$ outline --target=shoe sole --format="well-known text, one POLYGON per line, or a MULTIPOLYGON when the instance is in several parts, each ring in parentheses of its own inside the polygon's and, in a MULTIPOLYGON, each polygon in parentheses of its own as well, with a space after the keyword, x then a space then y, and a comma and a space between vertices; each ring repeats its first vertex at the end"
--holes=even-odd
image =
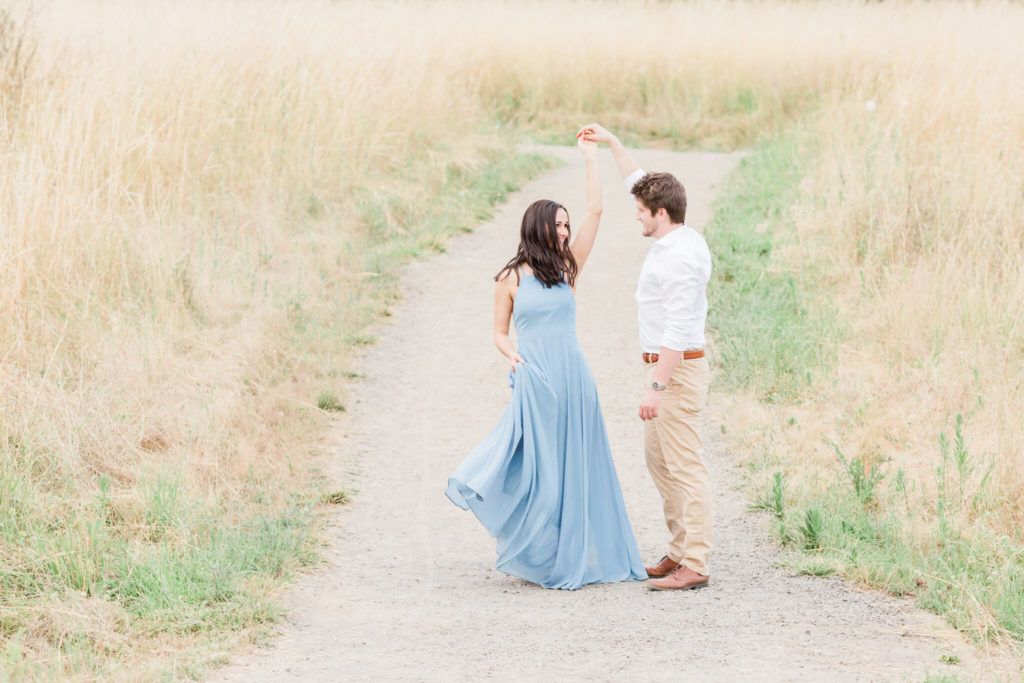
POLYGON ((709 586, 711 582, 706 582, 702 583, 696 584, 690 586, 674 588, 657 587, 650 584, 647 588, 652 591, 674 591, 697 590, 705 588, 709 586))

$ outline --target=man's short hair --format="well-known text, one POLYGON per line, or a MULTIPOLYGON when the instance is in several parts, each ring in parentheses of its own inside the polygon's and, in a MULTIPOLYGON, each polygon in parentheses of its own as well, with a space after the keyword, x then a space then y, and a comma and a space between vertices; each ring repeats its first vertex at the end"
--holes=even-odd
POLYGON ((681 182, 671 174, 662 172, 645 174, 640 180, 635 183, 632 189, 633 196, 642 202, 644 206, 654 215, 660 208, 665 208, 671 221, 676 224, 681 224, 685 222, 685 218, 687 202, 685 189, 681 182))

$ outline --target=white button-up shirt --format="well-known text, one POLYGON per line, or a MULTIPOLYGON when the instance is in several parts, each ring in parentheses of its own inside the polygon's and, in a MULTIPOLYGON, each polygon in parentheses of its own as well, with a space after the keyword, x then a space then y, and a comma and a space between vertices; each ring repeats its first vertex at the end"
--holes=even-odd
MULTIPOLYGON (((638 304, 639 335, 642 352, 658 353, 661 347, 681 351, 701 349, 705 346, 705 325, 708 307, 706 296, 706 289, 712 270, 710 252, 704 237, 684 224, 655 241, 644 260, 635 297, 638 304)), ((624 181, 629 189, 645 174, 639 169, 624 181)))

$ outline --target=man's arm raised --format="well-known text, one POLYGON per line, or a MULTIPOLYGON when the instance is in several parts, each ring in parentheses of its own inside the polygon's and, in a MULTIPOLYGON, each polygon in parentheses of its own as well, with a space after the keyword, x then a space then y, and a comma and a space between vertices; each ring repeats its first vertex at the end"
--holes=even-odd
POLYGON ((622 178, 626 179, 640 168, 616 136, 597 123, 591 123, 582 127, 577 134, 577 138, 599 143, 604 142, 609 145, 622 178))

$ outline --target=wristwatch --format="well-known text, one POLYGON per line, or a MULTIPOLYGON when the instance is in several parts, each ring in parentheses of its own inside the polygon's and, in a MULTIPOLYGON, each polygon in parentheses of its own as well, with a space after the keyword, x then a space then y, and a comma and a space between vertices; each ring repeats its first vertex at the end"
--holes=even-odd
POLYGON ((664 391, 668 385, 664 385, 660 384, 655 380, 651 382, 651 388, 656 391, 664 391))

